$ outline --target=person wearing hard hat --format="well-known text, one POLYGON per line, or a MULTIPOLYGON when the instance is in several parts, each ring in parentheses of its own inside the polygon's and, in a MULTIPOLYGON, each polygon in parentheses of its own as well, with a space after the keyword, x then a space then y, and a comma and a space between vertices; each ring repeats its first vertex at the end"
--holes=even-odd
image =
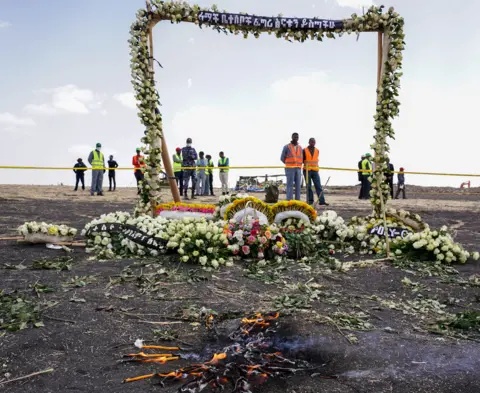
POLYGON ((92 180, 90 193, 92 197, 96 192, 98 196, 103 196, 103 176, 105 172, 105 163, 104 156, 101 150, 102 145, 97 142, 95 150, 89 153, 88 161, 92 168, 92 180))
POLYGON ((182 149, 178 147, 177 146, 176 151, 176 152, 173 156, 173 168, 177 186, 179 189, 180 195, 183 195, 183 176, 182 163, 183 159, 182 154, 182 149))
POLYGON ((141 150, 140 148, 136 148, 136 154, 132 159, 132 164, 134 167, 134 174, 137 182, 138 194, 142 193, 141 192, 141 182, 143 182, 144 178, 144 172, 146 165, 144 158, 141 154, 141 150))
POLYGON ((368 177, 373 176, 372 172, 371 154, 366 152, 365 157, 362 161, 361 166, 362 173, 361 184, 362 182, 361 189, 361 194, 359 199, 367 200, 371 199, 370 198, 371 183, 368 177), (368 170, 370 172, 364 172, 368 170))

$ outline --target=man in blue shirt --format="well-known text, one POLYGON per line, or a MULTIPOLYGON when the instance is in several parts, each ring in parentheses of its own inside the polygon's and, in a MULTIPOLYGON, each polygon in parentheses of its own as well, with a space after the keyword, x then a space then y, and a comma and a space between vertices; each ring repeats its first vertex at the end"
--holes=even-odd
POLYGON ((193 168, 191 169, 183 169, 183 176, 184 184, 183 188, 184 194, 184 198, 188 200, 188 188, 190 177, 192 181, 192 189, 191 198, 195 199, 196 173, 196 161, 198 157, 196 150, 192 146, 192 139, 189 137, 186 141, 186 146, 182 148, 182 168, 193 168))

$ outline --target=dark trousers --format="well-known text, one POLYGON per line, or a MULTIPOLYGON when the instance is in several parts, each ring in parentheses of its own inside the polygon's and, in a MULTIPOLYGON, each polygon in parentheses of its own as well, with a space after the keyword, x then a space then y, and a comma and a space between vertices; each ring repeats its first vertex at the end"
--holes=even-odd
POLYGON ((109 191, 115 191, 116 189, 116 180, 115 173, 114 171, 110 172, 109 170, 109 176, 108 174, 109 180, 109 191), (113 184, 113 189, 112 187, 113 184))
POLYGON ((144 179, 144 173, 140 170, 136 170, 135 173, 135 177, 137 182, 138 194, 140 194, 141 190, 140 185, 140 181, 141 183, 144 179))
POLYGON ((76 174, 76 178, 75 189, 73 190, 77 191, 78 189, 79 182, 81 182, 82 186, 82 190, 85 190, 85 186, 84 173, 80 173, 82 174, 76 174))
POLYGON ((208 174, 208 179, 210 191, 210 193, 213 197, 214 193, 213 188, 213 173, 209 173, 211 174, 208 174))
POLYGON ((183 179, 184 183, 183 190, 185 196, 187 195, 189 182, 191 178, 192 190, 192 196, 193 196, 195 192, 196 180, 196 171, 197 170, 193 169, 191 170, 184 170, 183 173, 183 179))
POLYGON ((321 183, 321 180, 318 171, 314 171, 310 170, 308 173, 308 179, 307 177, 307 173, 305 170, 303 173, 306 181, 307 193, 307 203, 313 206, 314 200, 314 196, 312 188, 312 182, 316 192, 320 204, 325 204, 325 200, 321 183))
POLYGON ((393 200, 394 196, 394 191, 393 182, 393 178, 386 178, 385 181, 387 185, 388 183, 390 191, 390 195, 393 200))
POLYGON ((395 199, 398 199, 400 192, 402 193, 402 198, 405 199, 406 199, 406 194, 405 185, 403 184, 398 184, 397 193, 396 191, 395 199))
POLYGON ((361 181, 362 183, 360 192, 359 199, 366 199, 366 200, 370 199, 370 195, 371 185, 370 181, 368 179, 369 176, 367 175, 363 175, 361 181))
POLYGON ((174 172, 176 183, 179 188, 180 195, 183 195, 183 171, 176 171, 178 172, 174 172))

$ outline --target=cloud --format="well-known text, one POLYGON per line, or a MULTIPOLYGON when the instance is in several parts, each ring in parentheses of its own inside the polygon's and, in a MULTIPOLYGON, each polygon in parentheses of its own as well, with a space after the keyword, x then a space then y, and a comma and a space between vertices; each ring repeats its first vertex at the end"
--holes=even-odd
POLYGON ((24 111, 25 111, 30 114, 35 115, 54 115, 58 113, 58 110, 52 106, 51 106, 47 104, 28 104, 24 107, 24 111))
POLYGON ((0 19, 0 29, 3 28, 7 28, 11 26, 11 23, 10 23, 6 21, 1 21, 0 19))
POLYGON ((187 87, 190 88, 192 87, 192 80, 190 77, 187 82, 187 87))
POLYGON ((133 93, 131 92, 124 92, 126 93, 122 93, 116 94, 112 97, 116 100, 121 104, 126 107, 130 109, 136 109, 137 107, 137 101, 133 93))
POLYGON ((339 6, 343 7, 347 7, 351 8, 360 9, 363 7, 367 7, 366 8, 370 7, 374 4, 373 0, 336 0, 339 6))
POLYGON ((4 124, 7 127, 11 129, 11 127, 24 126, 35 126, 36 124, 32 119, 28 118, 22 118, 7 112, 4 113, 0 113, 0 124, 4 124))
POLYGON ((193 44, 195 43, 195 38, 191 37, 188 39, 188 43, 193 44))
POLYGON ((25 111, 31 114, 40 115, 53 115, 69 113, 80 114, 87 114, 94 110, 100 110, 103 104, 104 98, 103 96, 88 89, 82 89, 72 84, 49 89, 42 89, 34 93, 40 96, 49 96, 49 102, 40 104, 29 104, 24 107, 25 111))

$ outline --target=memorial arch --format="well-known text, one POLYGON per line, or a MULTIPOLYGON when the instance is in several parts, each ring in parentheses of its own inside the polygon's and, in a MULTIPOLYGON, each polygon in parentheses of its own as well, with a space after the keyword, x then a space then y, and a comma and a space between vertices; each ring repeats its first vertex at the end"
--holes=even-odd
POLYGON ((160 201, 160 181, 159 176, 162 166, 167 175, 174 201, 180 201, 180 196, 173 175, 172 167, 162 126, 162 115, 159 109, 159 97, 154 78, 154 66, 156 61, 154 57, 152 30, 157 23, 169 20, 172 24, 184 22, 193 23, 201 27, 209 27, 221 33, 239 35, 246 39, 251 36, 256 38, 265 33, 291 41, 304 42, 308 40, 321 41, 347 34, 378 33, 377 102, 374 124, 375 133, 372 147, 375 153, 372 183, 371 201, 374 215, 379 218, 384 217, 386 203, 389 193, 389 187, 384 181, 384 171, 389 150, 388 139, 395 137, 391 122, 399 113, 398 94, 400 83, 402 60, 402 52, 405 46, 403 29, 404 20, 392 7, 384 12, 384 7, 371 7, 362 15, 353 14, 349 19, 337 20, 317 18, 293 18, 281 16, 271 17, 251 15, 244 13, 236 14, 220 11, 214 6, 208 9, 182 2, 169 2, 153 0, 147 2, 146 8, 137 11, 136 20, 132 25, 130 38, 132 82, 138 104, 140 119, 145 128, 144 142, 147 167, 141 193, 136 212, 155 215, 155 207, 160 201))

